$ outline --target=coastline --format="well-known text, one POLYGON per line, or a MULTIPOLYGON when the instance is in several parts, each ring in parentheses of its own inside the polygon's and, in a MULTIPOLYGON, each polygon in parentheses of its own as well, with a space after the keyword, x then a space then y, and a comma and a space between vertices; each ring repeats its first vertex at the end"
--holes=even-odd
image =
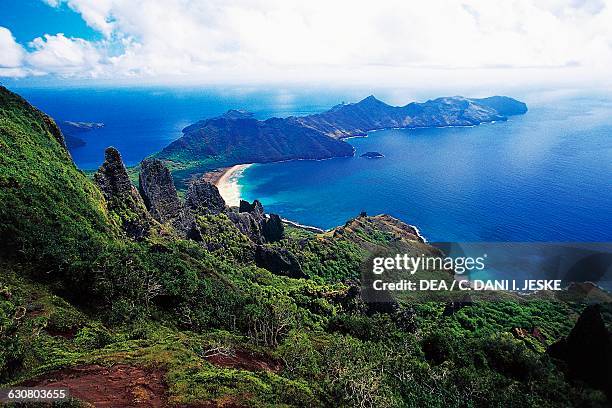
MULTIPOLYGON (((238 183, 239 180, 245 170, 256 163, 250 163, 246 164, 240 164, 228 167, 220 167, 205 173, 202 176, 204 180, 215 185, 228 206, 238 206, 240 201, 240 189, 238 183)), ((320 159, 293 159, 281 160, 263 163, 261 164, 274 163, 279 163, 295 161, 322 161, 348 157, 355 157, 356 150, 353 146, 353 152, 352 156, 339 156, 320 159)), ((311 227, 317 229, 317 227, 311 227)))
POLYGON ((309 225, 300 224, 300 223, 283 218, 281 218, 282 222, 291 226, 298 228, 315 233, 319 234, 327 232, 325 231, 327 230, 321 228, 309 225))
POLYGON ((206 179, 217 187, 221 196, 222 196, 228 206, 238 206, 240 201, 240 187, 238 182, 243 172, 253 164, 239 164, 231 167, 223 168, 210 172, 205 175, 206 179))
MULTIPOLYGON (((228 167, 220 167, 203 174, 203 178, 217 187, 220 194, 228 206, 233 207, 239 206, 241 198, 241 194, 239 182, 245 170, 256 163, 250 163, 246 164, 240 164, 228 167)), ((469 128, 478 126, 482 124, 488 124, 495 123, 494 120, 489 122, 484 122, 474 125, 459 125, 437 126, 413 127, 397 127, 372 129, 361 135, 342 137, 338 139, 345 141, 351 139, 368 138, 369 134, 381 131, 394 129, 449 128, 469 128)), ((323 161, 341 158, 352 157, 356 157, 356 148, 352 146, 352 156, 337 156, 318 159, 304 159, 304 158, 280 160, 262 163, 262 164, 290 162, 295 161, 323 161)), ((281 217, 282 222, 288 225, 315 233, 324 233, 328 230, 313 226, 301 224, 281 217)), ((416 232, 418 237, 422 239, 424 243, 428 242, 417 227, 409 224, 416 232)))
MULTIPOLYGON (((244 171, 254 164, 252 163, 248 164, 241 164, 228 167, 223 167, 204 174, 203 176, 205 180, 215 185, 228 206, 239 206, 240 198, 240 187, 238 183, 244 171)), ((323 233, 326 231, 321 228, 308 225, 304 225, 297 222, 282 218, 283 223, 315 233, 323 233)))

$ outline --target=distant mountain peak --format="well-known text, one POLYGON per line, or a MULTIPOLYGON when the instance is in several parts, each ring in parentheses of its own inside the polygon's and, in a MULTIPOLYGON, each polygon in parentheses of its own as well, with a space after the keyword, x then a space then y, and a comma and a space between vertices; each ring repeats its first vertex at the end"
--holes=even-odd
POLYGON ((368 96, 359 102, 358 103, 358 104, 371 103, 385 103, 377 99, 374 95, 370 95, 368 96))

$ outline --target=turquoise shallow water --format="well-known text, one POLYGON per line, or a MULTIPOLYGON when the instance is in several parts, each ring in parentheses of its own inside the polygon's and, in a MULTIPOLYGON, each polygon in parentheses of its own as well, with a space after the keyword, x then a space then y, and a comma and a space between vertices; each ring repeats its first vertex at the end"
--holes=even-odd
POLYGON ((304 224, 328 228, 342 224, 362 211, 372 214, 387 213, 419 227, 424 235, 432 241, 612 241, 612 100, 598 98, 558 100, 555 104, 531 106, 527 115, 514 117, 510 121, 467 128, 447 128, 379 131, 349 141, 356 149, 356 157, 321 161, 300 161, 255 165, 246 170, 240 182, 243 199, 261 199, 267 210, 304 224), (358 156, 366 151, 378 151, 386 156, 380 159, 365 159, 358 156))

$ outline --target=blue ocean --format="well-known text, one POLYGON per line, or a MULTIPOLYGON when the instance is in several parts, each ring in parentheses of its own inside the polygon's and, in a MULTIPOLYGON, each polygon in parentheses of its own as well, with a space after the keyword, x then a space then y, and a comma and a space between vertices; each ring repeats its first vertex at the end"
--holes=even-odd
MULTIPOLYGON (((432 241, 612 241, 612 98, 589 96, 566 96, 532 101, 523 97, 530 110, 526 115, 513 117, 508 121, 474 127, 376 131, 366 137, 347 140, 356 148, 356 157, 318 161, 300 161, 254 165, 247 169, 240 180, 242 197, 249 200, 260 199, 268 211, 303 224, 331 228, 364 211, 369 214, 388 213, 416 226, 432 241), (358 157, 367 150, 383 153, 385 158, 369 159, 358 157)), ((187 90, 142 88, 137 89, 14 89, 58 120, 104 122, 104 128, 79 135, 88 144, 71 152, 76 163, 81 169, 94 169, 103 161, 103 149, 110 145, 117 147, 128 165, 133 165, 180 136, 183 127, 200 119, 218 115, 229 109, 240 108, 252 111, 260 118, 306 114, 324 110, 343 100, 351 101, 360 99, 351 93, 323 92, 298 93, 249 90, 187 90)))
POLYGON ((369 214, 388 213, 418 227, 430 241, 612 241, 612 100, 586 98, 561 100, 552 104, 530 105, 530 111, 524 116, 511 117, 510 121, 465 128, 445 128, 377 131, 365 137, 348 140, 357 150, 354 158, 254 165, 244 172, 242 196, 250 200, 259 198, 268 210, 304 224, 328 228, 341 224, 363 211, 369 214), (368 151, 381 152, 385 158, 369 159, 358 157, 368 151))

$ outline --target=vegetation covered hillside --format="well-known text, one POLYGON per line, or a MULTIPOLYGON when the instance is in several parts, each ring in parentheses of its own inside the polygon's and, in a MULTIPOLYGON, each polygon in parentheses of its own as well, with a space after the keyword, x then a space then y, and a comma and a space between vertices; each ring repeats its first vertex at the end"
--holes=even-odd
POLYGON ((373 253, 390 248, 433 252, 415 229, 388 216, 361 216, 330 232, 318 234, 280 224, 280 218, 266 213, 258 202, 228 209, 214 187, 200 180, 191 184, 184 200, 179 200, 167 168, 155 161, 143 165, 139 186, 131 185, 119 152, 108 148, 105 163, 91 181, 74 166, 54 121, 5 88, 0 90, 0 389, 15 385, 69 387, 73 398, 63 406, 175 406, 179 407, 282 406, 411 407, 608 406, 605 351, 609 349, 610 308, 579 304, 542 300, 452 304, 429 302, 371 304, 362 300, 359 283, 361 264, 373 253), (599 381, 583 374, 585 365, 598 375, 599 381), (552 355, 546 349, 556 343, 552 355))

